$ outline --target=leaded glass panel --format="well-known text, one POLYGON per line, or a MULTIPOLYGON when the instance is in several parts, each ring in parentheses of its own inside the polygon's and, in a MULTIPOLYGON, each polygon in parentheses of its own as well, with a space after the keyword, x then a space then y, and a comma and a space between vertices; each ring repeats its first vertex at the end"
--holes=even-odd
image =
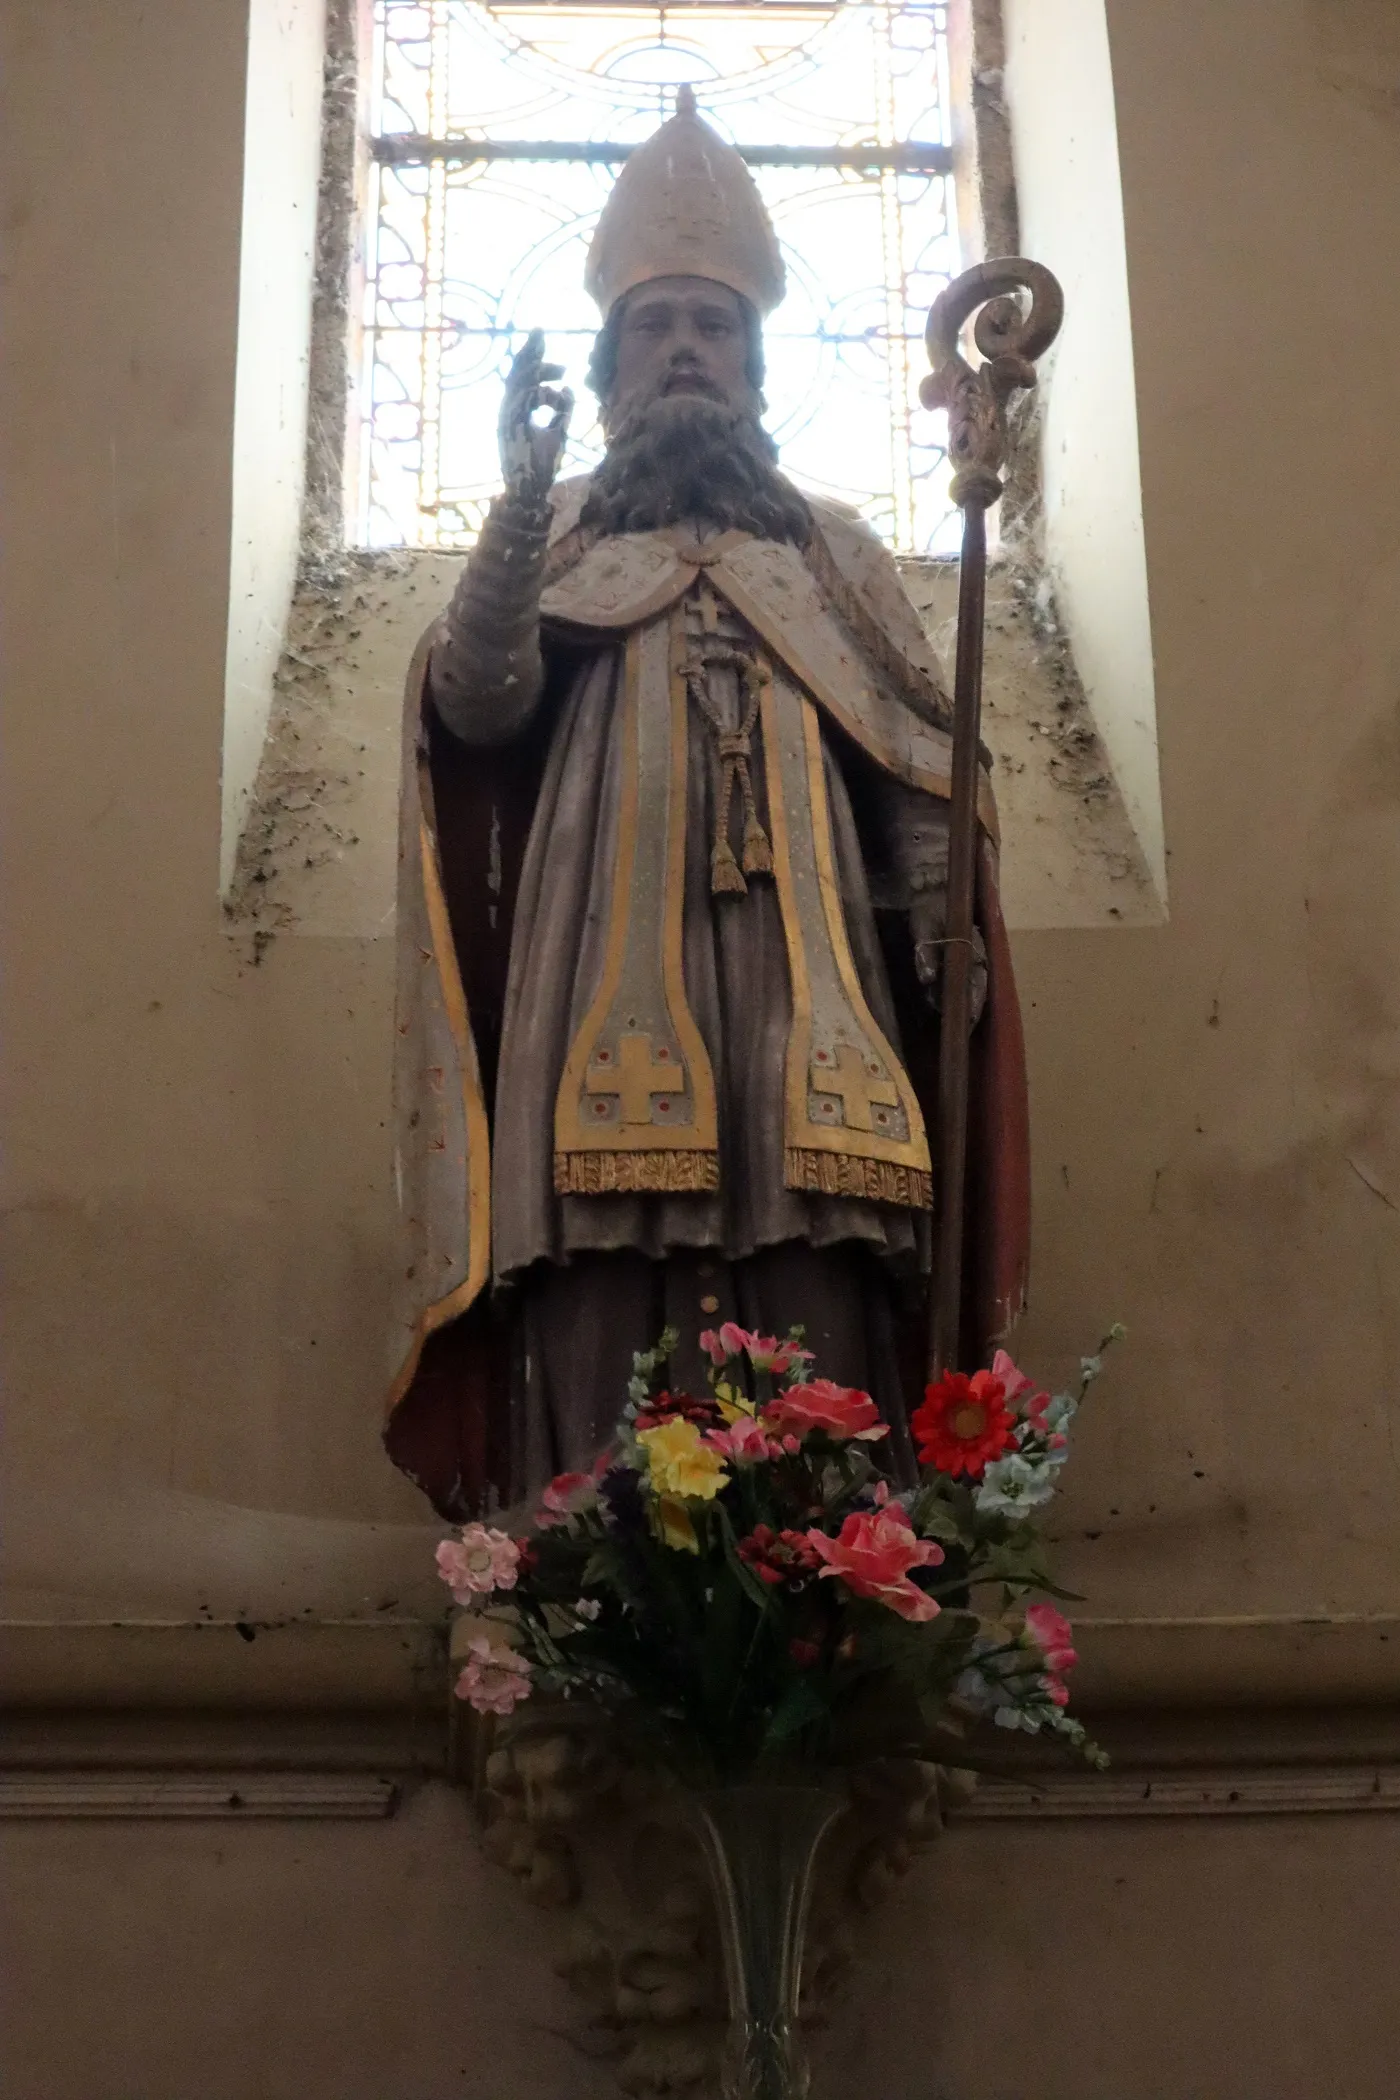
POLYGON ((469 546, 498 479, 494 424, 502 375, 529 328, 539 325, 579 397, 566 472, 592 464, 602 443, 582 374, 599 317, 581 287, 587 245, 623 148, 648 136, 670 111, 676 84, 692 81, 703 116, 747 154, 784 248, 789 290, 766 326, 768 418, 786 467, 803 486, 850 501, 900 550, 924 552, 952 546, 946 464, 936 421, 915 402, 926 309, 958 267, 944 0, 727 0, 660 6, 640 0, 556 0, 550 6, 481 0, 377 0, 372 104, 374 189, 367 244, 360 534, 367 545, 469 546))

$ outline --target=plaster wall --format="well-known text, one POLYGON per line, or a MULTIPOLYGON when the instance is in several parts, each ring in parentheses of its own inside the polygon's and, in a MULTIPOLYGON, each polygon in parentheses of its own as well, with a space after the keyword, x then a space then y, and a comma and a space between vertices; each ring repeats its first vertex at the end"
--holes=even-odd
POLYGON ((390 942, 313 940, 257 969, 226 930, 218 899, 220 775, 229 590, 248 17, 243 0, 14 1, 4 10, 9 304, 4 815, 9 1116, 7 1168, 8 1611, 24 1619, 355 1612, 401 1596, 429 1536, 418 1499, 385 1466, 377 1443, 386 1322, 390 942), (142 122, 158 82, 161 124, 142 122))
POLYGON ((304 473, 325 23, 324 0, 246 0, 247 33, 242 215, 233 445, 233 482, 221 832, 221 877, 226 883, 260 757, 298 564, 304 473))
MULTIPOLYGON (((543 1918, 477 1851, 463 1798, 430 1784, 389 1823, 32 1827, 12 1830, 3 1847, 6 1881, 23 1905, 28 1931, 11 1979, 23 2016, 12 2024, 7 2073, 20 2100, 369 2100, 616 2100, 611 2070, 567 2040, 579 2011, 541 1953, 562 1938, 562 1920, 543 1918), (53 1979, 82 1975, 82 1988, 55 1999, 53 1979), (152 2005, 154 1977, 181 1984, 152 2005)), ((1209 2100, 1393 2100, 1396 2020, 1387 1950, 1396 1937, 1400 1818, 1260 1818, 1221 1825, 1072 1827, 971 1825, 951 1831, 881 1912, 858 1927, 867 1960, 865 1989, 837 2008, 819 2043, 814 2100, 1209 2100)))
MULTIPOLYGON (((1400 505, 1400 425, 1392 411, 1400 277, 1375 265, 1400 243, 1400 123, 1393 14, 1364 0, 1111 0, 1106 13, 1117 115, 1172 913, 1168 926, 1023 929, 1015 947, 1028 1027, 1037 1154, 1035 1304, 1020 1354, 1052 1379, 1116 1316, 1131 1332, 1083 1423, 1062 1517, 1061 1574, 1090 1599, 1084 1649, 1101 1698, 1218 1696, 1396 1697, 1400 1347, 1400 505)), ((185 1673, 201 1618, 302 1620, 318 1698, 354 1700, 356 1625, 436 1610, 423 1510, 377 1449, 390 1231, 387 1122, 390 928, 252 944, 217 907, 234 447, 247 10, 237 0, 7 0, 8 554, 4 843, 10 1127, 7 1164, 8 1610, 51 1659, 43 1700, 123 1702, 124 1621, 169 1622, 175 1660, 126 1695, 240 1699, 239 1661, 264 1653, 230 1628, 211 1661, 185 1673)), ((1289 1997, 1299 1944, 1327 1977, 1373 1927, 1346 1915, 1377 1839, 1322 1818, 1295 1839, 1135 1827, 1129 1868, 1101 1826, 982 1834, 967 1879, 925 1880, 885 1958, 889 2001, 911 2010, 873 2035, 872 2097, 943 2083, 955 2098, 1378 2094, 1386 2006, 1326 2027, 1289 1997), (1050 2022, 1051 2064, 1026 2070, 1027 2000, 1001 2001, 1007 1948, 1072 1944, 1077 2012, 1050 2022), (1250 2057, 1222 2079, 1232 2009, 1211 1979, 1244 1947, 1250 2057), (963 2002, 1009 2004, 994 2047, 925 1996, 931 1959, 963 2002), (1162 2004, 1193 2007, 1190 2026, 1168 2035, 1162 2004)), ((127 2011, 121 2083, 82 2086, 77 2035, 99 2043, 131 1983, 111 1947, 88 2027, 72 2024, 74 1990, 35 2001, 52 2064, 28 2090, 112 2100, 228 2080, 222 1978, 252 2032, 345 1905, 377 1917, 370 1947, 277 2029, 309 2092, 400 2091, 425 2060, 387 2012, 361 2021, 350 2075, 344 2023, 399 1991, 431 2022, 476 1991, 492 2016, 413 2090, 488 2092, 479 2052, 498 2047, 521 2095, 541 2089, 543 1946, 494 1890, 490 1945, 462 1923, 465 1867, 452 1829, 396 1825, 217 1837, 241 1895, 223 1909, 209 1855, 189 1832, 27 1831, 41 1941, 58 1977, 90 1973, 85 1907, 98 1891, 179 2004, 141 2032, 127 2011), (472 1977, 418 1988, 408 1918, 441 1950, 460 1928, 472 1977), (311 1882, 284 1942, 268 1924, 311 1882)))
POLYGON ((1126 1615, 1394 1610, 1400 1574, 1395 1488, 1400 1450, 1400 555, 1400 429, 1390 409, 1400 277, 1386 272, 1364 329, 1346 329, 1353 289, 1400 228, 1400 110, 1373 83, 1397 78, 1393 16, 1349 0, 1173 7, 1111 0, 1108 24, 1119 132, 1172 918, 1159 929, 1022 936, 1017 961, 1029 1020, 1037 1158, 1035 1307, 1022 1347, 1035 1360, 1063 1358, 1071 1336, 1117 1313, 1131 1337, 1086 1433, 1066 1512, 1066 1581, 1126 1615), (1345 329, 1345 379, 1318 381, 1318 345, 1345 329))

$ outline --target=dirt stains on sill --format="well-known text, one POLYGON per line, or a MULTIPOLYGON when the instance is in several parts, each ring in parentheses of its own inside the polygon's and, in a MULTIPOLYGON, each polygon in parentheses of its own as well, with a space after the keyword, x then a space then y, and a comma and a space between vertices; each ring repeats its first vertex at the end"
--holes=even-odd
POLYGON ((412 571, 414 557, 402 551, 351 551, 341 548, 307 564, 290 614, 287 640, 276 671, 268 734, 224 909, 228 932, 247 940, 250 961, 257 965, 276 936, 297 929, 299 879, 359 847, 365 746, 335 732, 333 674, 356 666, 356 647, 385 617, 391 585, 412 571))

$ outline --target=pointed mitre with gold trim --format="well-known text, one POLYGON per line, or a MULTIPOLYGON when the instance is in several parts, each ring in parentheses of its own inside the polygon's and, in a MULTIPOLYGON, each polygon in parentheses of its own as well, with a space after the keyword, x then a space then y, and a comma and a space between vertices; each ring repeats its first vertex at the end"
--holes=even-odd
POLYGON ((750 171, 737 150, 699 117, 691 87, 679 88, 675 114, 627 158, 601 214, 588 255, 584 286, 606 316, 619 298, 639 284, 664 276, 695 276, 721 283, 748 299, 761 314, 767 314, 784 296, 785 273, 776 235, 750 171))

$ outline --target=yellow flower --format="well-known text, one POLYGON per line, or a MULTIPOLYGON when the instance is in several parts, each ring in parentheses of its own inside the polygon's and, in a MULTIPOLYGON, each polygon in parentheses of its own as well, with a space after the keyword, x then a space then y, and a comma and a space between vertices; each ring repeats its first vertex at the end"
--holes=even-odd
POLYGON ((722 1416, 728 1426, 745 1417, 755 1418, 755 1406, 743 1394, 726 1382, 718 1382, 715 1386, 715 1392, 722 1416))
POLYGON ((699 1542, 693 1521, 684 1503, 672 1497, 664 1496, 657 1499, 654 1513, 656 1531, 662 1543, 674 1550, 699 1553, 699 1542))
POLYGON ((678 1417, 651 1429, 640 1431, 637 1440, 647 1456, 651 1486, 660 1494, 709 1500, 717 1494, 728 1476, 721 1456, 704 1442, 696 1425, 678 1417))

